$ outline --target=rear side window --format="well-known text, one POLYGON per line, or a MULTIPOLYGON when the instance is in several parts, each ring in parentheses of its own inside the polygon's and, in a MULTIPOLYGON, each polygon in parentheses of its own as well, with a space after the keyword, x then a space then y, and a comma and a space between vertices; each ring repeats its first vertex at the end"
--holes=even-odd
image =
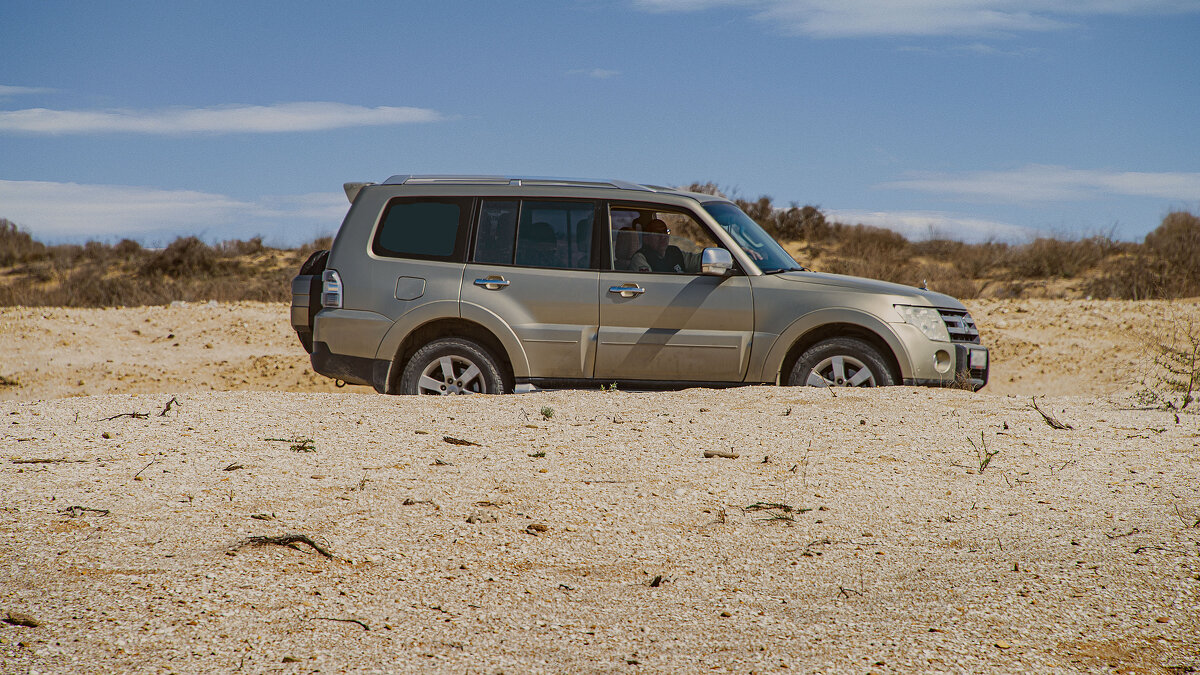
POLYGON ((440 197, 421 197, 393 199, 385 209, 372 246, 372 252, 381 256, 453 261, 460 261, 464 259, 465 243, 472 206, 472 198, 440 197))
POLYGON ((593 257, 594 226, 596 203, 588 201, 555 201, 486 199, 481 203, 474 255, 474 262, 535 267, 574 269, 591 269, 596 267, 593 257))
POLYGON ((554 202, 525 200, 522 205, 521 215, 517 238, 516 264, 524 266, 584 269, 591 267, 592 229, 594 219, 595 205, 590 202, 554 202))

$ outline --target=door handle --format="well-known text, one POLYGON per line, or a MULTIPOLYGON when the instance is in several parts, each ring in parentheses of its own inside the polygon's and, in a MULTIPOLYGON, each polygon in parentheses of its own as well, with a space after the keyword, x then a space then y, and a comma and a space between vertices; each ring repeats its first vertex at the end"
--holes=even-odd
POLYGON ((624 298, 631 298, 641 294, 645 293, 645 290, 636 284, 626 284, 628 285, 613 286, 608 289, 608 292, 618 294, 624 298))
POLYGON ((472 283, 488 290, 500 290, 501 288, 509 286, 511 282, 499 276, 491 276, 487 278, 477 279, 472 283))

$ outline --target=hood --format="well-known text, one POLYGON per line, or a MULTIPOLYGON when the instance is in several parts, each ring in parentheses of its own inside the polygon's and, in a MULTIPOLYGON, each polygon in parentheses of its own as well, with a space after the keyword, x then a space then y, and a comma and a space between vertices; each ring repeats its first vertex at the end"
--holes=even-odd
POLYGON ((771 276, 787 281, 830 286, 867 293, 886 294, 911 298, 935 307, 964 308, 961 302, 948 295, 896 283, 858 277, 826 273, 792 271, 771 276))

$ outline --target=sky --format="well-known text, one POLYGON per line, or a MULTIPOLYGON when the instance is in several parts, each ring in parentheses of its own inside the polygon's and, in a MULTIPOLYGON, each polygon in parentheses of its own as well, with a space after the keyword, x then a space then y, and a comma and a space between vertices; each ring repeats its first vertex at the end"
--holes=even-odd
POLYGON ((1173 209, 1200 213, 1200 0, 596 0, 356 3, 189 0, 117 3, 0 0, 0 215, 47 243, 134 239, 153 247, 190 234, 212 242, 261 236, 270 245, 292 246, 335 232, 349 205, 340 186, 349 181, 381 181, 394 174, 485 174, 619 179, 661 185, 713 182, 732 197, 771 196, 779 206, 813 204, 837 220, 889 227, 910 237, 1025 242, 1039 236, 1082 237, 1101 235, 1138 242, 1173 209))

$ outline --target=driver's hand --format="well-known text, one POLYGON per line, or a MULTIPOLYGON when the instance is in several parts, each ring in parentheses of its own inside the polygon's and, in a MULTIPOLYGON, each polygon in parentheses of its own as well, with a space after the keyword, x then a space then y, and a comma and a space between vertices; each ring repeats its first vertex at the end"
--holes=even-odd
POLYGON ((754 260, 763 260, 764 256, 754 250, 743 247, 743 251, 748 255, 754 260))

